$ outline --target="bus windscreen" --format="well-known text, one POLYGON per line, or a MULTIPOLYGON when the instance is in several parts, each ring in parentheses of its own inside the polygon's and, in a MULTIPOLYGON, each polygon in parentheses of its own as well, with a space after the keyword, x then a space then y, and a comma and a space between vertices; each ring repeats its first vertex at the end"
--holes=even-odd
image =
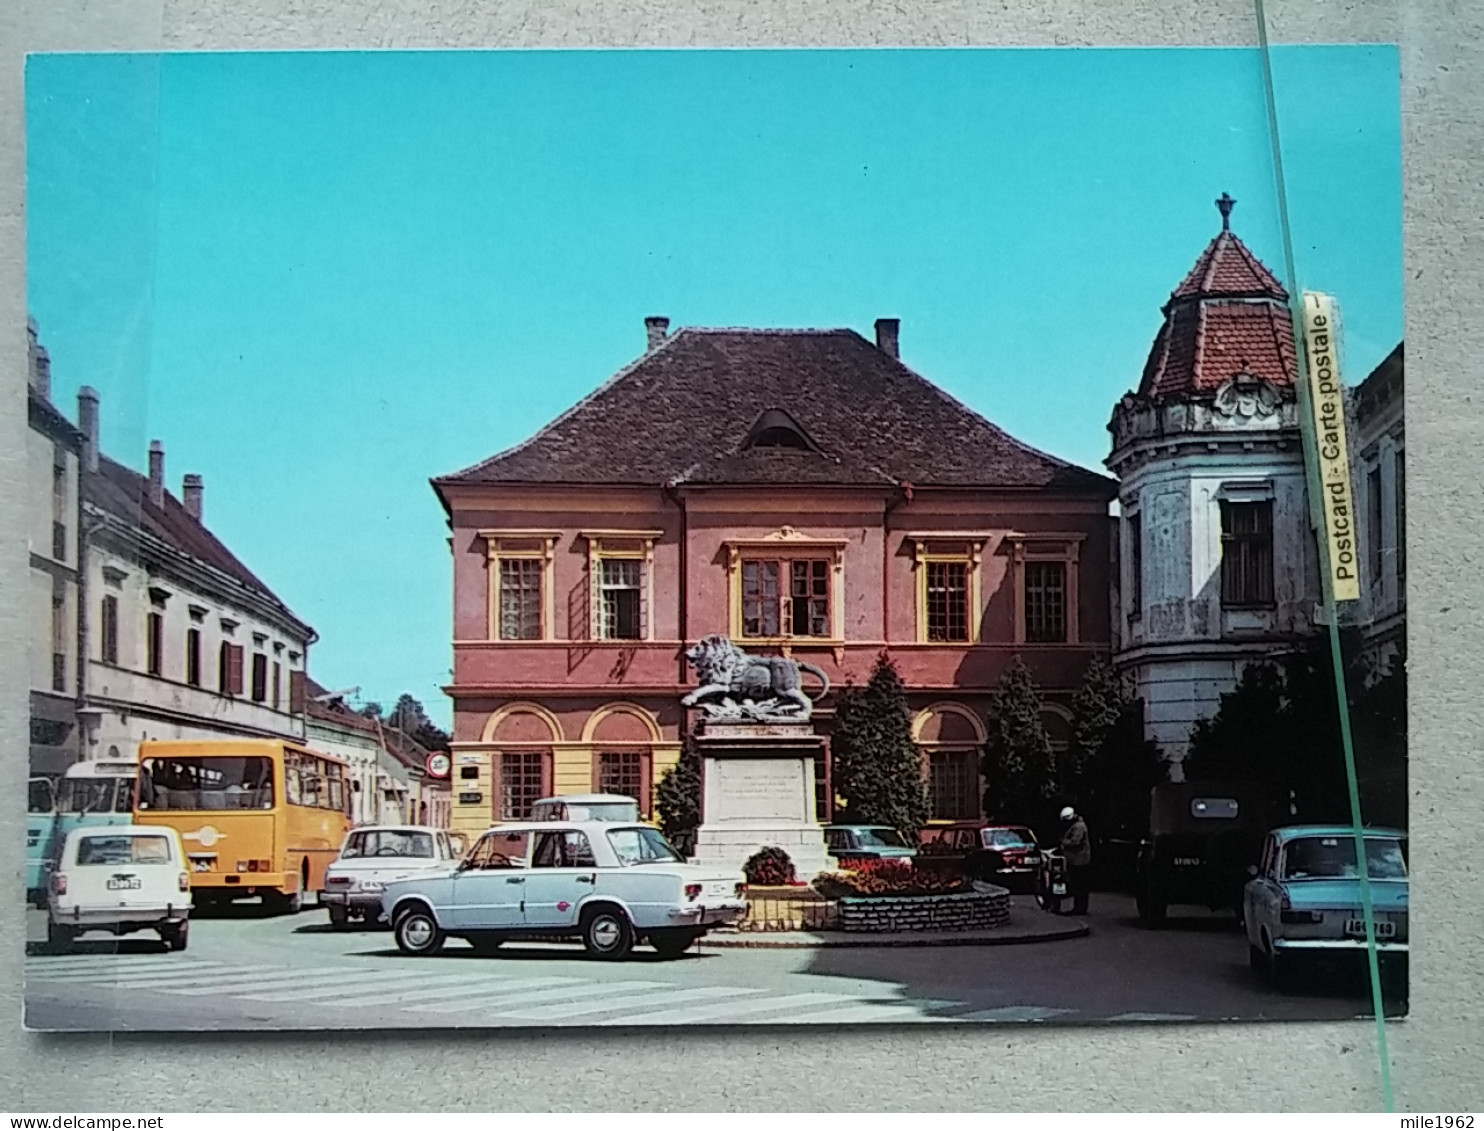
POLYGON ((272 809, 274 805, 273 762, 268 757, 247 756, 149 758, 140 763, 138 809, 157 811, 207 811, 272 809))

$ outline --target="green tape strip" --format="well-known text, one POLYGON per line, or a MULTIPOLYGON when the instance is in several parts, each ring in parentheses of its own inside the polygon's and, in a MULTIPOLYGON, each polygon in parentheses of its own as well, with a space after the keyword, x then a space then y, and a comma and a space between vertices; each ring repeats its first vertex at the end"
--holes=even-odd
MULTIPOLYGON (((1349 798, 1360 882, 1372 1001, 1375 1016, 1378 1056, 1385 1109, 1389 1114, 1395 1111, 1375 926, 1375 916, 1364 840, 1360 800, 1337 604, 1334 600, 1329 540, 1321 534, 1317 539, 1324 562, 1323 584, 1349 798)), ((1307 353, 1303 334, 1304 314, 1293 246, 1279 132, 1276 96, 1264 0, 1254 0, 1257 23, 1279 210, 1280 230, 1294 322, 1298 365, 1307 377, 1307 353)), ((1311 507, 1317 506, 1320 487, 1317 449, 1308 402, 1308 380, 1298 381, 1304 446, 1311 507)))

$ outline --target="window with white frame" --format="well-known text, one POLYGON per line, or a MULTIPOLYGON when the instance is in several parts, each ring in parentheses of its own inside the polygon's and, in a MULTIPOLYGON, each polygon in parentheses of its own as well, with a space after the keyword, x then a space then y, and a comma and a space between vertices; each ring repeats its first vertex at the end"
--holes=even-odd
POLYGON ((549 640, 554 638, 553 591, 553 568, 556 533, 517 531, 481 531, 487 545, 489 588, 489 639, 505 641, 549 640))
POLYGON ((598 626, 600 639, 612 640, 636 640, 644 637, 645 595, 645 562, 640 558, 604 557, 599 559, 598 602, 598 626))

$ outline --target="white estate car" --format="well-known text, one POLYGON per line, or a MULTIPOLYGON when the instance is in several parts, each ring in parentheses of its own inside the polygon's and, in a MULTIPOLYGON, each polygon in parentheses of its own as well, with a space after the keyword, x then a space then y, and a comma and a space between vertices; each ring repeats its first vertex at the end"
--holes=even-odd
POLYGON ((374 825, 357 828, 347 834, 338 857, 326 870, 325 885, 319 900, 326 905, 332 927, 343 930, 353 917, 374 923, 379 915, 382 894, 388 882, 427 872, 445 873, 458 863, 462 844, 444 830, 414 825, 374 825))
POLYGON ((542 821, 498 826, 485 833, 453 871, 389 883, 383 897, 383 918, 392 924, 398 947, 408 955, 436 954, 448 936, 466 939, 479 951, 491 951, 507 939, 523 936, 579 937, 590 954, 605 959, 623 959, 640 939, 667 957, 678 956, 712 927, 735 924, 746 911, 743 874, 684 862, 658 830, 645 825, 595 821, 569 822, 542 821))
POLYGON ((100 929, 120 934, 153 928, 171 951, 186 949, 191 895, 186 856, 177 830, 166 827, 127 825, 76 829, 68 834, 50 880, 48 938, 53 947, 64 948, 85 931, 100 929))

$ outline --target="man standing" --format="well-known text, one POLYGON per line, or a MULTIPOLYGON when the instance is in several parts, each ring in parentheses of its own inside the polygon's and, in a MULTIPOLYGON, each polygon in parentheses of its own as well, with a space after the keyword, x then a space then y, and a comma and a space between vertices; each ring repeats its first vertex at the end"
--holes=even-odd
POLYGON ((1071 805, 1062 809, 1060 816, 1064 826, 1060 847, 1067 864, 1067 879, 1068 891, 1073 899, 1072 915, 1086 915, 1088 907, 1088 879, 1091 861, 1090 839, 1086 824, 1071 805))

